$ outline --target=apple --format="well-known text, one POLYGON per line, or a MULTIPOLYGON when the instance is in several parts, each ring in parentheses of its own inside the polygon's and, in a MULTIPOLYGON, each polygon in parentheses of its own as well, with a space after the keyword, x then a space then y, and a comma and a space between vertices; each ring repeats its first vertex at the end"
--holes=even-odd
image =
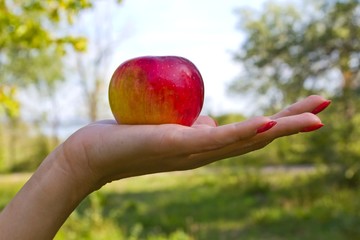
POLYGON ((204 97, 204 86, 201 74, 197 68, 192 62, 185 58, 176 56, 144 56, 128 60, 118 66, 111 79, 109 87, 109 99, 110 107, 115 118, 119 124, 179 124, 187 126, 191 126, 200 114, 203 105, 204 97))

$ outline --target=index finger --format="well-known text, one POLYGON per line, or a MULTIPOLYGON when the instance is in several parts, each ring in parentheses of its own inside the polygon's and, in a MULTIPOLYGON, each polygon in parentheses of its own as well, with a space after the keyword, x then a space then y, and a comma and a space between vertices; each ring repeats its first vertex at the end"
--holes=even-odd
POLYGON ((275 114, 270 117, 272 119, 276 119, 289 116, 301 114, 307 112, 316 113, 320 112, 318 111, 323 109, 319 109, 319 107, 324 106, 324 108, 329 104, 330 104, 330 101, 320 96, 316 95, 311 95, 306 98, 295 103, 289 106, 283 110, 275 114))
POLYGON ((208 151, 224 147, 224 146, 246 139, 248 139, 258 134, 258 129, 262 127, 267 123, 272 122, 269 118, 265 117, 255 117, 246 121, 228 124, 216 127, 200 128, 185 128, 180 131, 174 132, 175 136, 173 139, 176 139, 176 145, 178 149, 182 149, 186 152, 191 154, 196 153, 208 151))

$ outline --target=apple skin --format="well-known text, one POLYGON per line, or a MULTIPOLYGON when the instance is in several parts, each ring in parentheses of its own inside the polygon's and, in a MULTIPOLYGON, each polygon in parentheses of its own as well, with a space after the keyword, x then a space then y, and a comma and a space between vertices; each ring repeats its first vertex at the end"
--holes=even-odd
POLYGON ((109 99, 110 107, 115 118, 119 124, 179 124, 187 126, 191 126, 200 114, 203 105, 204 97, 204 86, 201 74, 194 64, 186 58, 175 56, 145 56, 128 60, 121 64, 115 71, 111 79, 109 87, 109 99))

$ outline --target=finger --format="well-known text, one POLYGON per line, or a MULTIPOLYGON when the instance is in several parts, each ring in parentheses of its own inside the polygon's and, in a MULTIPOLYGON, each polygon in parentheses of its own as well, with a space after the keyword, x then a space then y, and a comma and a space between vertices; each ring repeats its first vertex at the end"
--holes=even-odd
POLYGON ((296 134, 309 127, 314 126, 321 124, 320 120, 316 115, 309 113, 303 113, 303 114, 281 118, 276 120, 277 124, 273 128, 268 131, 261 134, 257 134, 251 138, 242 140, 211 151, 195 154, 191 156, 189 161, 193 161, 193 166, 201 166, 222 159, 241 155, 264 147, 270 143, 274 140, 278 138, 291 135, 296 134))
POLYGON ((191 153, 202 152, 216 149, 221 148, 227 145, 246 139, 250 138, 258 134, 258 129, 260 129, 271 121, 268 117, 257 117, 241 122, 230 124, 225 125, 217 127, 207 128, 185 128, 180 131, 174 132, 177 143, 173 145, 181 149, 184 149, 187 153, 191 153))
POLYGON ((324 103, 328 103, 325 107, 330 103, 329 101, 322 97, 317 95, 312 95, 308 97, 293 104, 276 114, 272 116, 271 115, 271 119, 277 119, 283 117, 300 114, 303 113, 308 112, 312 112, 316 111, 316 113, 320 110, 319 107, 322 107, 324 103))
POLYGON ((193 125, 193 127, 216 127, 218 125, 216 121, 212 118, 211 117, 202 115, 201 117, 200 115, 193 125))
POLYGON ((191 168, 195 168, 207 165, 208 164, 221 160, 237 156, 240 156, 251 152, 263 148, 270 143, 272 142, 270 141, 263 141, 259 142, 255 142, 252 144, 247 146, 243 146, 239 147, 240 143, 234 144, 230 146, 226 146, 226 149, 220 149, 207 152, 190 155, 187 160, 192 163, 190 164, 191 168))
POLYGON ((276 119, 276 120, 278 124, 268 131, 263 134, 263 138, 273 139, 298 133, 307 131, 313 127, 314 131, 316 126, 323 126, 321 121, 317 115, 310 113, 303 113, 301 114, 292 116, 288 116, 276 119))

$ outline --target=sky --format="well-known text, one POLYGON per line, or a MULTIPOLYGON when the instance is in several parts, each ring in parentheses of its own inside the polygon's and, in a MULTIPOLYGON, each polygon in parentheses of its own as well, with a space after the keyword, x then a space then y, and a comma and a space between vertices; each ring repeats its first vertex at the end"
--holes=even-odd
MULTIPOLYGON (((238 50, 244 35, 236 28, 239 18, 235 13, 235 8, 244 7, 261 8, 264 0, 243 1, 239 0, 226 0, 222 1, 208 0, 124 0, 120 5, 108 4, 109 1, 96 1, 97 9, 83 12, 80 16, 80 24, 75 24, 76 31, 90 32, 100 27, 105 33, 100 35, 106 43, 119 36, 112 47, 112 58, 103 74, 108 81, 105 85, 109 83, 112 74, 121 63, 131 58, 148 55, 158 56, 175 55, 187 58, 196 65, 203 77, 205 88, 205 100, 202 114, 211 114, 218 115, 232 112, 245 114, 249 113, 250 101, 241 96, 234 97, 229 96, 227 89, 228 85, 240 74, 241 66, 232 60, 232 52, 238 50), (111 36, 107 36, 106 29, 111 25, 111 36), (99 18, 94 20, 93 11, 97 11, 99 18), (103 19, 108 19, 107 25, 103 25, 103 19)), ((41 104, 51 118, 58 118, 62 126, 62 137, 65 137, 86 123, 84 109, 79 114, 79 108, 82 104, 80 98, 82 90, 77 81, 73 80, 61 87, 56 96, 56 107, 48 103, 41 104)), ((30 118, 42 111, 39 107, 40 98, 34 94, 30 97, 25 95, 23 101, 28 110, 25 114, 30 118), (27 100, 34 97, 33 101, 27 100)), ((101 118, 107 118, 112 117, 107 101, 106 90, 103 97, 105 113, 101 118)), ((91 57, 91 47, 89 47, 89 57, 91 57)), ((68 62, 71 66, 71 58, 68 62)))
POLYGON ((123 27, 130 33, 119 43, 111 68, 111 72, 122 62, 130 58, 147 55, 177 55, 187 58, 197 66, 203 77, 205 88, 205 96, 204 111, 208 113, 221 114, 229 112, 247 112, 246 100, 240 97, 229 97, 227 87, 233 79, 240 75, 240 65, 233 62, 231 53, 238 49, 243 38, 242 34, 236 27, 239 20, 234 10, 239 7, 250 6, 256 8, 260 8, 264 0, 254 0, 250 1, 232 0, 221 1, 207 0, 124 0, 118 10, 114 13, 119 16, 116 21, 123 24, 123 27))

